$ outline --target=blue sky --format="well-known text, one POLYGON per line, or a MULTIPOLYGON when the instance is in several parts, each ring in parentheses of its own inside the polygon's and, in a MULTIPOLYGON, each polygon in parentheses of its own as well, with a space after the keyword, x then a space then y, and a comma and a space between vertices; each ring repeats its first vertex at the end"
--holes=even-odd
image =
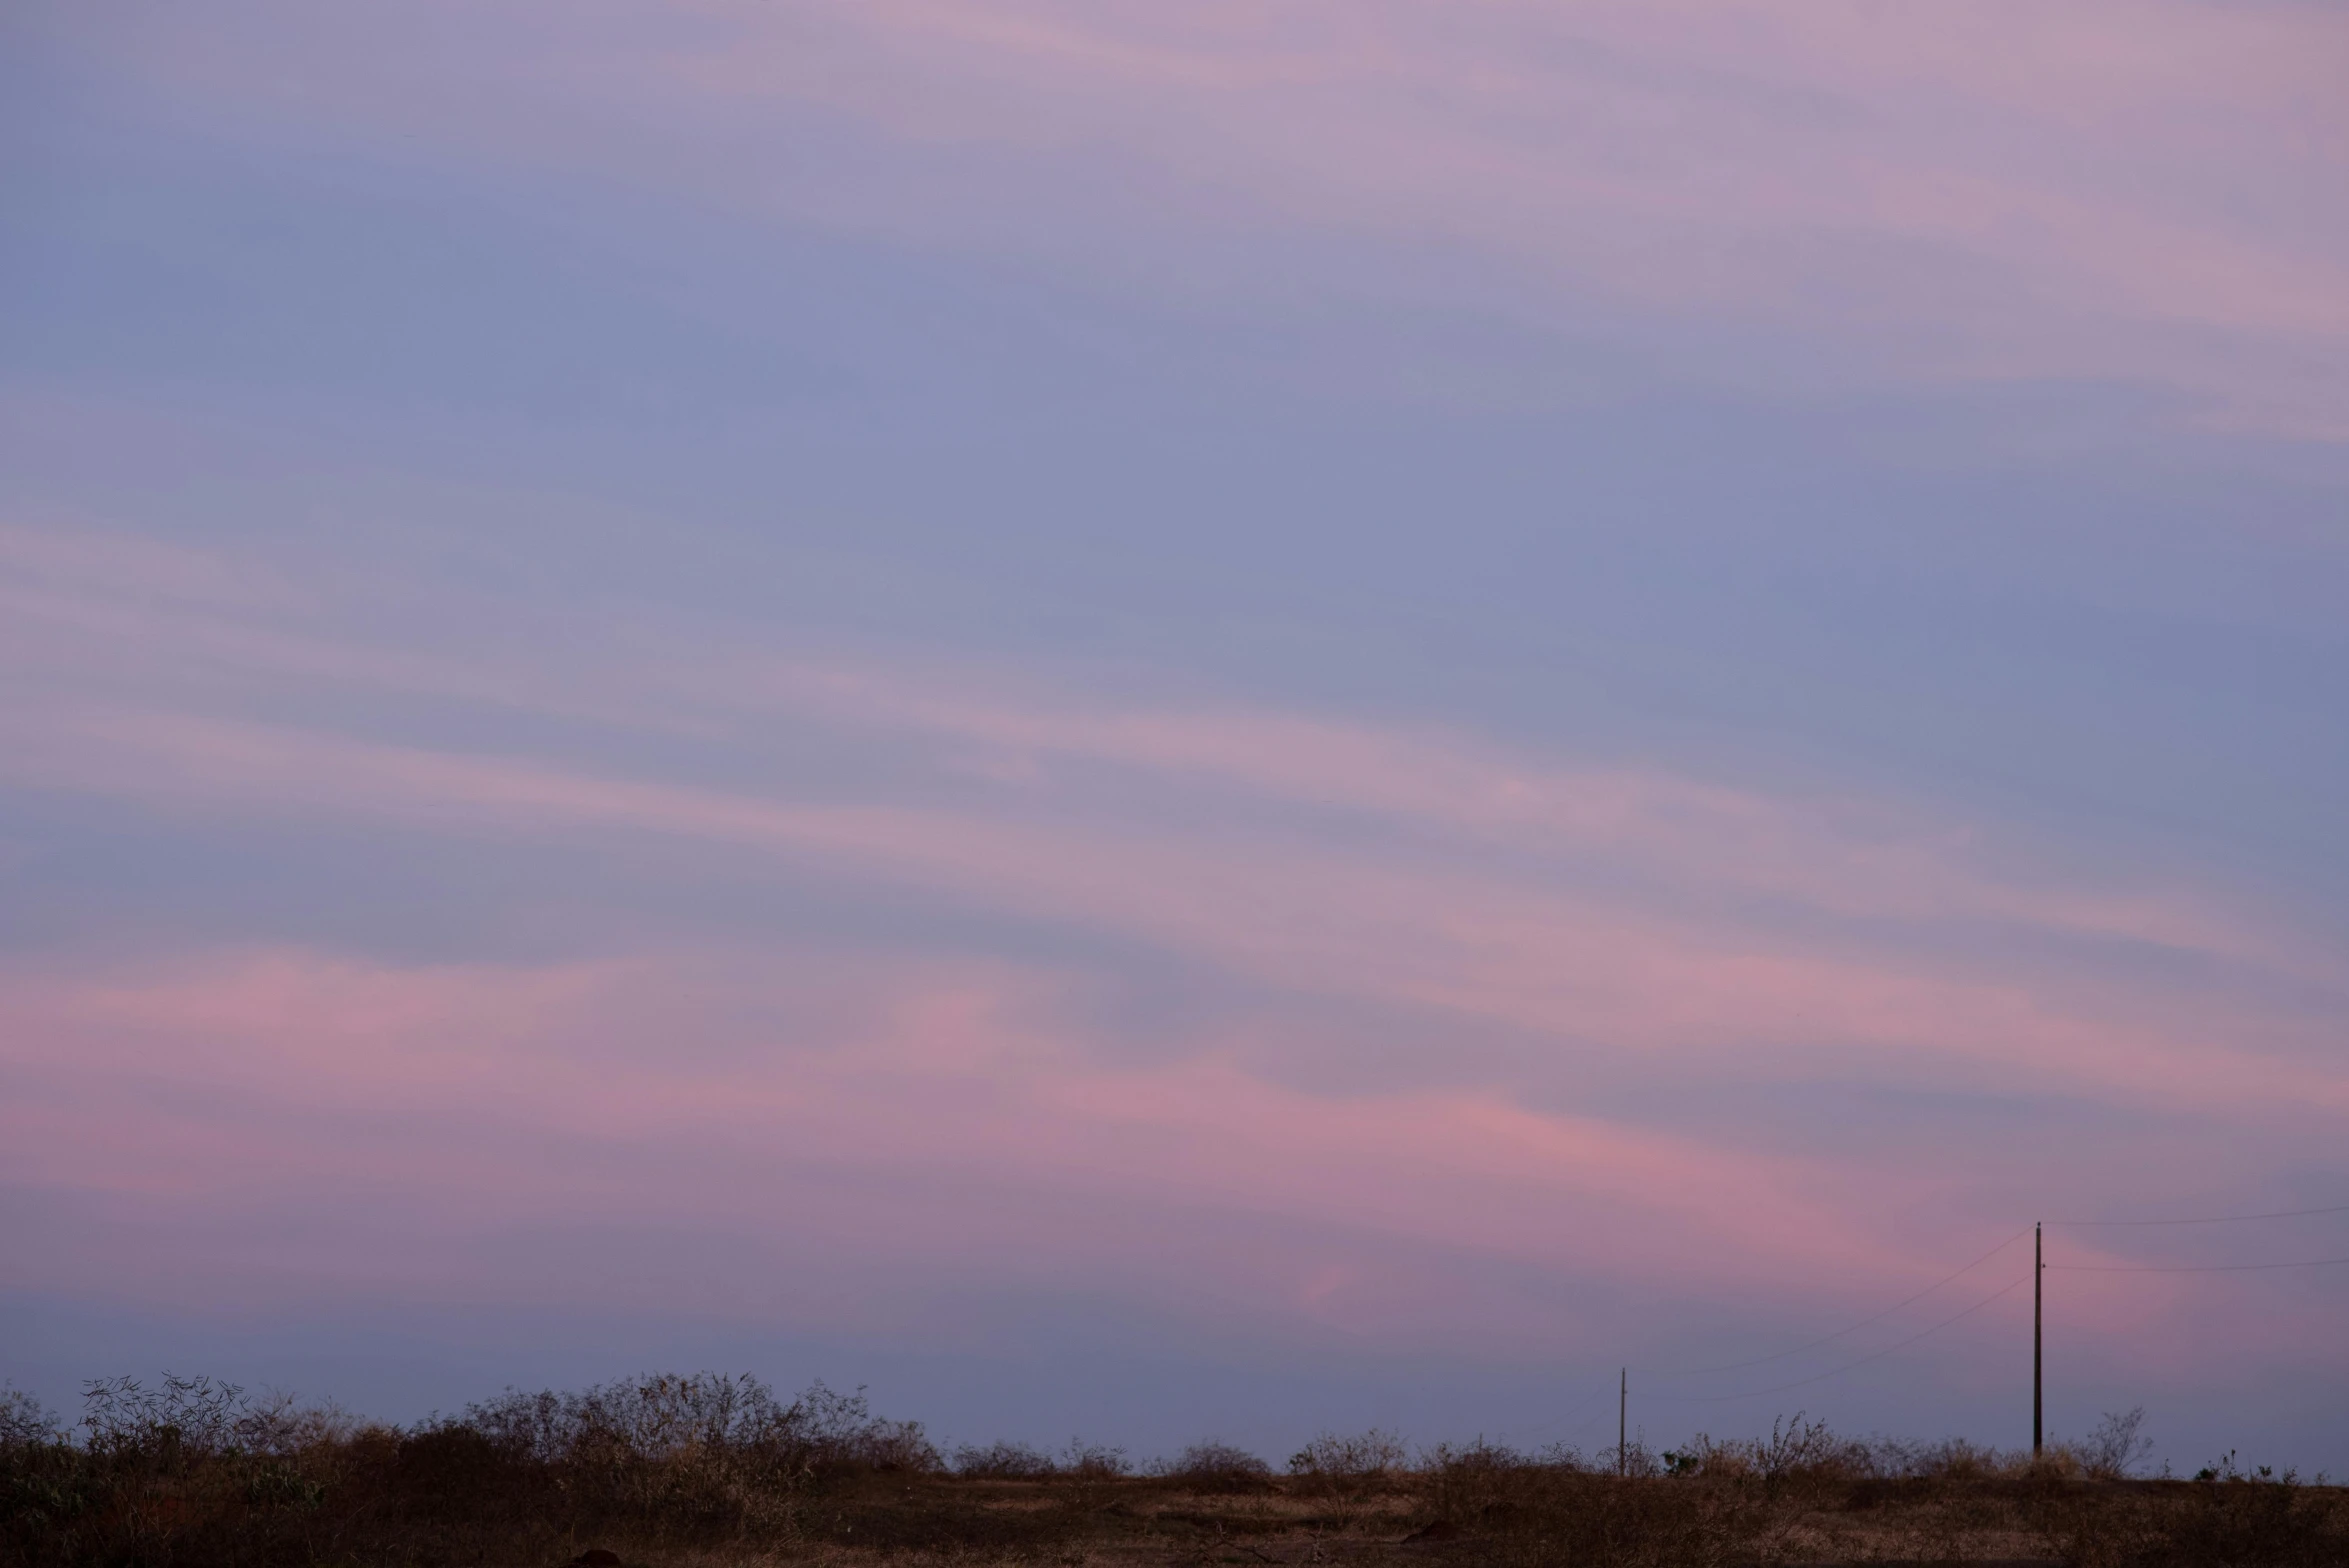
MULTIPOLYGON (((1620 1365, 1701 1367, 1799 1344, 1920 1289, 2034 1218, 2195 1216, 2345 1204, 2344 956, 2349 283, 2337 18, 2303 6, 1981 7, 1887 20, 1855 8, 1015 5, 657 5, 29 10, 12 22, 1 234, 1 990, 8 1377, 64 1403, 78 1377, 196 1363, 406 1417, 498 1386, 702 1358, 853 1384, 956 1435, 1284 1445, 1323 1423, 1548 1436, 1620 1365)), ((2137 1402, 2181 1465, 2233 1448, 2342 1467, 2341 1270, 2066 1277, 2058 1430, 2137 1402)), ((1719 1405, 1650 1405, 1660 1438, 1804 1407, 1853 1426, 2019 1439, 2019 1292, 1897 1353, 1784 1395, 1661 1380, 1719 1405)), ((2168 1233, 2074 1233, 2082 1263, 2228 1263, 2349 1254, 2324 1216, 2168 1233)), ((2009 1285, 2013 1254, 1779 1378, 1826 1374, 2009 1285)))

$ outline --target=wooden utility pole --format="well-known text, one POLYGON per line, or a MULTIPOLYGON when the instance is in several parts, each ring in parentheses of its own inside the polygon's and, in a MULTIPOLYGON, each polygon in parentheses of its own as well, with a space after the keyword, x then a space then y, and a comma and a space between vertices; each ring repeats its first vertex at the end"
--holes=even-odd
POLYGON ((1628 1460, 1626 1441, 1627 1390, 1627 1367, 1619 1369, 1618 1476, 1628 1475, 1628 1460))
POLYGON ((2041 1456, 2043 1437, 2043 1279, 2044 1273, 2043 1224, 2034 1223, 2034 1285, 2032 1450, 2035 1461, 2041 1456))

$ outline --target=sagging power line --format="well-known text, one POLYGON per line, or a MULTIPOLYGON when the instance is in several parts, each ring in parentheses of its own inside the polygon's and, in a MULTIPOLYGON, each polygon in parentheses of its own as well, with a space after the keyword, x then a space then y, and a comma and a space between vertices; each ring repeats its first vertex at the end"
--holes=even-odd
POLYGON ((2331 1258, 2278 1262, 2220 1265, 2085 1265, 2051 1264, 2046 1267, 2066 1272, 2131 1273, 2215 1273, 2265 1271, 2349 1264, 2349 1256, 2331 1258))
POLYGON ((1835 1332, 1786 1350, 1740 1362, 1708 1367, 1683 1369, 1676 1371, 1642 1368, 1647 1375, 1667 1377, 1695 1377, 1748 1368, 1791 1357, 1830 1343, 1891 1316, 1937 1292, 1992 1259, 2030 1232, 2027 1228, 2016 1232, 1979 1257, 1900 1302, 1835 1332))
POLYGON ((2348 1213, 2349 1204, 2316 1208, 2237 1215, 2185 1218, 2084 1220, 2080 1219, 2044 1220, 2045 1225, 2072 1228, 2165 1227, 2234 1223, 2348 1213))
POLYGON ((1903 1340, 1841 1366, 1815 1375, 1770 1387, 1728 1394, 1700 1396, 1657 1394, 1648 1397, 1683 1403, 1717 1403, 1787 1391, 1841 1375, 1913 1345, 2005 1297, 2025 1283, 2027 1276, 2016 1278, 2003 1287, 1960 1311, 1903 1340))

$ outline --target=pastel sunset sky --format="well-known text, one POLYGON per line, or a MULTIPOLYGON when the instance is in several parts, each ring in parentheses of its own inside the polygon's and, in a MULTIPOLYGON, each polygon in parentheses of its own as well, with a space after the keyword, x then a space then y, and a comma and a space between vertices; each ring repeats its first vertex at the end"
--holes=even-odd
POLYGON ((2349 1468, 2349 1266, 2226 1270, 2348 1256, 2349 1196, 2349 10, 2294 0, 1881 4, 1850 0, 374 0, 30 1, 0 22, 0 1375, 66 1408, 86 1376, 205 1370, 406 1420, 519 1384, 711 1366, 853 1387, 945 1438, 1288 1447, 1321 1427, 1607 1445, 1619 1366, 1648 1439, 1742 1434, 1798 1407, 1854 1430, 2028 1440, 2031 1223, 2289 1214, 2210 1226, 2049 1227, 2049 1424, 2059 1436, 2141 1403, 2162 1457, 2349 1468))

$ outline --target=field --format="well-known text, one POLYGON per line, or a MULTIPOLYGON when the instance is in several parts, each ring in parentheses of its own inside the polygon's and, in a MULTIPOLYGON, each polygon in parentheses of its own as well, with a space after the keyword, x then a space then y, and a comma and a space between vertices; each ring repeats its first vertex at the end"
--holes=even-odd
POLYGON ((2349 1495, 2340 1487, 2221 1465, 2193 1479, 2129 1478, 2133 1426, 2116 1421, 2093 1442, 2030 1459, 1958 1443, 1856 1442, 1799 1419, 1752 1440, 1597 1455, 1440 1447, 1413 1453, 1385 1433, 1320 1437, 1280 1465, 1212 1443, 1139 1471, 1116 1451, 1076 1447, 1053 1456, 1011 1443, 941 1454, 916 1424, 873 1417, 861 1397, 815 1387, 786 1404, 753 1379, 704 1375, 634 1379, 572 1394, 511 1394, 411 1428, 386 1427, 197 1379, 94 1384, 74 1433, 18 1395, 0 1406, 0 1560, 10 1564, 292 1568, 296 1565, 694 1565, 974 1565, 1554 1564, 1614 1568, 1755 1564, 2032 1563, 2192 1568, 2336 1568, 2349 1561, 2349 1495))

